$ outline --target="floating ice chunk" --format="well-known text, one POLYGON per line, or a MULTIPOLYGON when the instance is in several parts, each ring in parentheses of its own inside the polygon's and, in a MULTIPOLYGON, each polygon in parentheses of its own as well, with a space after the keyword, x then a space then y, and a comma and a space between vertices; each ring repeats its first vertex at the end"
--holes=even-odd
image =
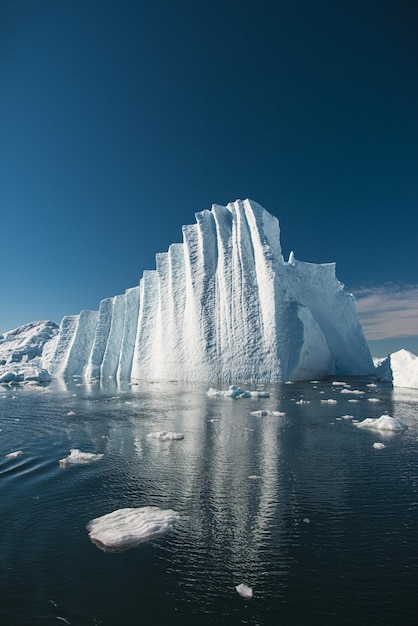
POLYGON ((351 415, 343 415, 342 418, 343 419, 347 420, 352 419, 355 417, 351 415))
POLYGON ((360 422, 355 425, 359 428, 368 428, 381 430, 398 431, 406 430, 409 427, 401 421, 387 415, 383 415, 377 419, 367 418, 361 422, 360 422))
POLYGON ((261 478, 261 476, 259 475, 250 475, 249 474, 248 479, 255 480, 260 480, 261 478))
POLYGON ((295 402, 295 403, 299 405, 302 405, 310 403, 310 401, 302 399, 299 400, 295 402))
POLYGON ((335 404, 338 402, 334 399, 321 399, 321 403, 335 404))
POLYGON ((378 449, 383 449, 387 446, 386 445, 380 442, 377 442, 373 443, 373 448, 378 449))
POLYGON ((100 548, 106 551, 123 551, 139 544, 159 537, 172 530, 180 519, 180 515, 175 511, 170 509, 164 510, 157 507, 147 506, 149 507, 119 509, 103 516, 91 520, 87 526, 90 539, 100 548))
POLYGON ((270 393, 265 391, 256 390, 252 391, 248 391, 232 384, 227 390, 219 390, 214 388, 210 388, 207 392, 206 395, 210 397, 220 397, 243 398, 266 398, 270 397, 270 393))
POLYGON ((348 383, 340 381, 333 381, 332 384, 334 386, 350 387, 350 385, 348 383))
POLYGON ((347 394, 356 395, 361 396, 359 395, 364 395, 364 392, 360 390, 354 390, 345 388, 340 391, 341 394, 347 394))
POLYGON ((12 452, 6 455, 6 458, 16 458, 22 455, 23 453, 23 451, 22 450, 18 450, 13 452, 12 452))
POLYGON ((178 440, 184 439, 184 435, 182 433, 169 431, 157 431, 147 434, 147 437, 157 439, 161 441, 178 440))
POLYGON ((284 412, 269 410, 259 410, 255 411, 251 411, 250 414, 251 415, 258 417, 275 416, 280 417, 285 416, 284 412))
POLYGON ((103 458, 104 454, 96 454, 92 453, 82 452, 78 449, 70 449, 70 454, 66 457, 58 461, 61 467, 66 467, 71 464, 84 464, 100 460, 103 458))
POLYGON ((380 402, 380 399, 372 397, 373 398, 368 398, 368 401, 371 402, 380 402))
POLYGON ((304 518, 302 521, 305 523, 309 524, 310 522, 310 518, 304 518))
POLYGON ((349 399, 348 402, 353 403, 357 403, 360 401, 357 399, 349 399))
POLYGON ((371 384, 367 384, 367 387, 372 388, 376 388, 377 386, 377 384, 373 383, 369 383, 371 384))
POLYGON ((253 596, 253 592, 252 588, 243 583, 241 583, 235 587, 236 590, 240 596, 246 599, 251 599, 253 596))
POLYGON ((75 416, 76 414, 74 411, 70 410, 67 414, 67 416, 75 416))

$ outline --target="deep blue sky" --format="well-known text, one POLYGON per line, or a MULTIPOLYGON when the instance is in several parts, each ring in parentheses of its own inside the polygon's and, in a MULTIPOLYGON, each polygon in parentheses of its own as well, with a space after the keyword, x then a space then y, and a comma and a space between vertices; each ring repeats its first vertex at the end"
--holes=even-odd
POLYGON ((137 284, 144 269, 155 268, 155 252, 165 251, 171 242, 181 241, 181 225, 194 222, 194 212, 246 196, 256 200, 280 219, 284 255, 294 248, 297 259, 314 262, 337 261, 337 276, 348 288, 415 289, 418 283, 418 6, 414 0, 297 0, 287 1, 113 0, 0 0, 0 190, 2 267, 0 299, 0 333, 37 318, 58 321, 65 315, 98 308, 99 301, 137 284))

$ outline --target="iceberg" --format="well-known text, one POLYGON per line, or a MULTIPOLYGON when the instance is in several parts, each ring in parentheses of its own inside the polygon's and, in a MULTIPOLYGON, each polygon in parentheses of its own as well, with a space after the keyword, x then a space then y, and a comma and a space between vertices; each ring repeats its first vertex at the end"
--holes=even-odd
POLYGON ((93 543, 105 551, 122 551, 161 536, 173 529, 180 520, 180 516, 176 511, 168 509, 164 510, 157 507, 149 507, 119 509, 103 516, 91 520, 88 525, 89 536, 93 543))
POLYGON ((362 421, 354 424, 356 427, 361 428, 381 430, 394 431, 401 431, 405 430, 409 427, 401 421, 387 415, 382 415, 379 419, 367 418, 362 421))
POLYGON ((418 358, 415 354, 403 349, 389 355, 385 358, 375 360, 376 373, 376 377, 381 380, 391 382, 394 387, 413 388, 418 388, 418 358))
POLYGON ((26 324, 0 335, 0 383, 11 385, 32 382, 45 383, 51 381, 50 373, 42 365, 42 359, 44 351, 46 345, 50 345, 52 340, 58 333, 58 325, 50 321, 39 321, 26 324))
POLYGON ((223 206, 218 204, 195 214, 196 224, 183 226, 183 243, 173 243, 167 251, 156 254, 156 269, 144 271, 138 285, 119 295, 103 300, 97 311, 83 311, 77 315, 65 316, 43 348, 41 365, 54 377, 80 376, 86 380, 113 378, 119 381, 160 380, 211 381, 230 383, 236 381, 260 383, 318 379, 330 375, 368 375, 374 373, 374 365, 357 316, 355 299, 336 278, 334 263, 314 264, 297 260, 293 251, 286 262, 281 252, 279 221, 257 203, 248 199, 223 206))

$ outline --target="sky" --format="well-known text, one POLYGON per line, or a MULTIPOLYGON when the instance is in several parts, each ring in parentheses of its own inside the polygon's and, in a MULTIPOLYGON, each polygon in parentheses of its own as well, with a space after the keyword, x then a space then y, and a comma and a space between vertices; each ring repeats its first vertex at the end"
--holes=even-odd
POLYGON ((270 1, 224 0, 0 0, 0 234, 2 265, 0 296, 0 333, 41 318, 59 322, 64 315, 98 307, 100 300, 137 285, 144 269, 155 269, 155 254, 182 240, 181 225, 193 223, 195 212, 242 198, 253 198, 279 219, 284 257, 293 249, 297 259, 316 263, 336 261, 338 279, 357 297, 359 316, 374 357, 405 347, 418 355, 418 4, 413 0, 282 0, 270 1))

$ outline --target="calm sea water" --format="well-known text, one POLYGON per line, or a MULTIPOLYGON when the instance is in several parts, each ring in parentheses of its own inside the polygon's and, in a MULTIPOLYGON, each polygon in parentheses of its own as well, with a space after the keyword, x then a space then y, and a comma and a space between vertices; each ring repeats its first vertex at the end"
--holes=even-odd
POLYGON ((53 384, 47 387, 0 388, 0 623, 4 626, 103 625, 279 624, 285 626, 363 625, 417 626, 418 620, 418 392, 393 392, 389 384, 368 387, 369 380, 350 379, 352 389, 364 391, 364 396, 345 394, 330 381, 266 386, 272 397, 264 399, 207 398, 208 385, 152 384, 103 389, 97 385, 53 384), (90 520, 119 508, 148 506, 176 509, 184 518, 180 528, 164 536, 121 553, 102 552, 90 541, 86 527, 90 520), (358 419, 377 417, 386 412, 408 424, 408 431, 391 435, 357 429, 345 415, 358 419), (70 447, 106 455, 101 461, 81 466, 60 467, 58 461, 69 454, 70 447), (145 436, 155 430, 182 431, 185 440, 162 443, 145 436), (249 412, 260 409, 284 410, 285 417, 254 417, 249 412), (254 599, 245 601, 234 589, 241 582, 253 587, 254 599), (17 458, 6 458, 6 453, 23 450, 17 458), (375 441, 385 443, 385 449, 372 448, 375 441), (320 402, 326 399, 337 399, 337 404, 320 402))

